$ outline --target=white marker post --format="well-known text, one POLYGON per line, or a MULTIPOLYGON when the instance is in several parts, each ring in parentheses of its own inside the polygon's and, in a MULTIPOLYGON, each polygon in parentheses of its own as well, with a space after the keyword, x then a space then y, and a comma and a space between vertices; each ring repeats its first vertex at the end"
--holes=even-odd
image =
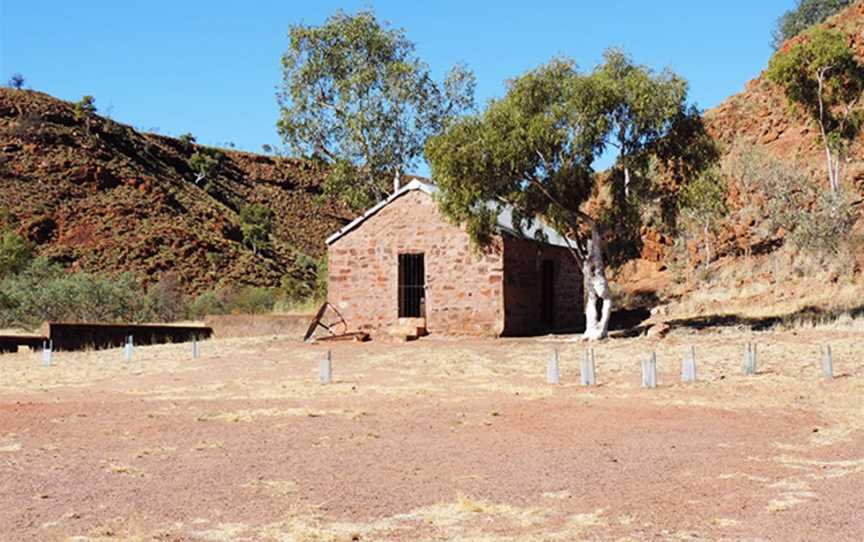
POLYGON ((193 338, 192 345, 192 355, 193 359, 198 359, 200 356, 200 352, 199 345, 197 339, 198 338, 193 338))
POLYGON ((134 344, 133 335, 128 335, 126 341, 124 348, 124 361, 128 363, 132 361, 133 356, 134 344))
POLYGON ((642 362, 642 387, 651 389, 656 388, 657 384, 656 359, 656 353, 652 352, 649 358, 648 358, 642 362))
POLYGON ((49 367, 52 365, 53 349, 53 341, 49 340, 47 341, 43 341, 42 355, 43 367, 49 367))
POLYGON ((332 351, 328 350, 324 359, 320 362, 319 371, 319 379, 322 384, 330 384, 332 381, 332 359, 331 352, 332 351))
POLYGON ((756 345, 748 342, 745 349, 744 358, 743 371, 745 375, 755 375, 757 366, 757 352, 756 345))
POLYGON ((547 364, 546 379, 548 384, 560 384, 560 378, 559 357, 557 349, 554 351, 547 364))
POLYGON ((692 345, 689 352, 685 354, 684 360, 682 366, 682 371, 681 378, 682 382, 687 383, 695 382, 697 378, 696 367, 695 349, 692 345))
POLYGON ((830 345, 826 345, 823 349, 822 366, 822 376, 827 379, 833 379, 834 375, 833 368, 833 360, 832 353, 830 345))
POLYGON ((590 348, 584 352, 581 364, 580 378, 582 386, 592 386, 596 385, 596 374, 595 353, 593 348, 590 348))

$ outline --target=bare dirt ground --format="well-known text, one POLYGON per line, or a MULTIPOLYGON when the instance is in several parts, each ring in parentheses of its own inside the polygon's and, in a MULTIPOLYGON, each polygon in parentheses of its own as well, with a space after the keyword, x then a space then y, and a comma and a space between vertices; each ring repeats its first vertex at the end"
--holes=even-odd
POLYGON ((409 344, 333 344, 334 384, 318 384, 318 363, 327 347, 274 338, 227 339, 202 343, 202 359, 192 360, 187 345, 139 347, 131 364, 123 364, 121 350, 55 354, 53 367, 43 368, 38 353, 0 355, 0 540, 318 541, 437 540, 500 541, 583 540, 862 540, 864 529, 864 325, 854 322, 829 328, 763 333, 674 334, 662 340, 614 339, 596 346, 599 387, 578 387, 579 358, 584 345, 555 338, 468 340, 426 338, 409 344), (660 388, 641 390, 638 363, 652 349, 657 351, 660 388), (696 346, 700 382, 688 385, 677 383, 682 355, 691 344, 696 346), (818 376, 819 345, 831 341, 837 378, 828 382, 818 376), (759 375, 741 376, 743 342, 759 343, 759 375), (545 361, 556 346, 561 351, 562 385, 544 384, 545 361))

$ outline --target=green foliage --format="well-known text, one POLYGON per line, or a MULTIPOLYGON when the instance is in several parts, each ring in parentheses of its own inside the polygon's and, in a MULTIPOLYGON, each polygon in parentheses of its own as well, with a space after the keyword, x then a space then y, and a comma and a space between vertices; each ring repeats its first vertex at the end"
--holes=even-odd
POLYGON ((703 171, 682 189, 679 195, 679 203, 685 229, 695 237, 701 236, 705 250, 704 264, 706 268, 712 259, 711 246, 711 238, 716 232, 720 219, 727 214, 726 197, 727 189, 719 166, 713 166, 703 171))
MULTIPOLYGON (((441 210, 454 221, 465 223, 472 238, 481 245, 488 243, 496 214, 502 203, 513 206, 519 227, 528 227, 537 215, 560 232, 574 237, 591 218, 578 210, 593 191, 596 180, 591 164, 610 146, 618 148, 619 158, 613 177, 613 207, 604 211, 604 223, 628 230, 620 235, 623 245, 638 247, 639 203, 646 190, 625 195, 625 173, 646 171, 650 156, 673 131, 682 135, 696 133, 691 112, 686 106, 687 82, 667 70, 658 74, 645 67, 636 65, 621 51, 612 49, 605 53, 604 63, 585 76, 577 72, 574 62, 559 58, 508 83, 506 97, 491 102, 482 114, 468 116, 450 125, 443 134, 429 140, 426 155, 439 188, 441 210), (689 122, 689 131, 677 128, 689 122)), ((678 147, 665 146, 668 160, 676 158, 675 149, 687 147, 682 141, 678 147)))
POLYGON ((208 315, 225 314, 260 314, 272 311, 279 294, 278 290, 273 288, 253 287, 243 287, 238 289, 232 288, 221 288, 200 294, 189 304, 188 312, 191 317, 200 319, 208 315))
POLYGON ((197 184, 206 179, 218 174, 222 161, 224 157, 224 153, 215 149, 204 147, 200 147, 191 156, 189 160, 189 166, 196 174, 195 184, 197 184))
POLYGON ((783 87, 789 100, 804 107, 818 124, 826 155, 828 178, 831 192, 840 191, 841 158, 846 152, 849 142, 854 139, 860 128, 862 113, 854 108, 864 94, 864 67, 858 63, 849 45, 849 38, 843 33, 823 28, 817 28, 807 33, 801 41, 774 55, 765 74, 769 80, 783 87))
POLYGON ((254 287, 246 287, 235 291, 233 295, 228 298, 228 308, 231 313, 256 314, 271 312, 277 296, 274 288, 254 287))
POLYGON ((245 206, 240 212, 239 217, 241 229, 245 243, 257 254, 263 251, 269 250, 271 246, 271 237, 273 218, 273 211, 264 205, 256 203, 245 206))
POLYGON ((860 114, 852 113, 852 107, 861 97, 864 90, 864 67, 858 63, 850 46, 848 36, 840 32, 823 28, 816 28, 806 34, 805 39, 786 50, 779 52, 770 60, 766 75, 769 80, 781 86, 790 100, 803 106, 824 128, 827 146, 833 149, 839 148, 843 142, 854 138, 860 126, 860 114))
POLYGON ((289 47, 282 59, 283 83, 278 99, 281 110, 278 131, 296 153, 316 156, 332 166, 323 188, 326 195, 336 196, 356 208, 367 206, 388 193, 393 178, 416 165, 428 137, 442 129, 451 118, 473 106, 474 76, 460 66, 455 67, 440 84, 434 81, 427 65, 415 56, 414 45, 401 29, 393 29, 380 23, 372 11, 364 11, 351 15, 339 11, 320 26, 291 26, 289 47))
POLYGON ((830 16, 852 4, 854 0, 798 0, 796 7, 786 11, 777 21, 773 34, 773 46, 775 50, 780 49, 785 41, 802 33, 810 27, 823 21, 830 16))
POLYGON ((610 173, 609 184, 611 195, 609 206, 602 211, 601 219, 609 240, 609 264, 616 267, 640 254, 642 243, 640 229, 644 222, 643 212, 654 207, 665 209, 664 218, 671 222, 675 218, 669 217, 671 194, 655 183, 656 177, 650 174, 650 167, 660 152, 665 152, 668 159, 676 159, 683 155, 674 151, 692 150, 696 145, 687 146, 685 142, 701 124, 693 120, 699 115, 686 105, 688 85, 685 80, 668 69, 657 72, 646 66, 638 65, 621 50, 612 48, 604 52, 604 60, 588 76, 596 90, 595 105, 598 127, 604 134, 602 150, 616 149, 617 159, 610 173))
POLYGON ((22 74, 18 73, 14 73, 10 78, 8 82, 8 86, 15 89, 22 89, 25 83, 25 79, 22 74))
POLYGON ((0 279, 19 272, 25 268, 29 264, 33 257, 33 249, 32 245, 19 235, 13 231, 9 230, 0 230, 0 279))
POLYGON ((705 170, 697 177, 683 188, 679 196, 679 202, 684 219, 700 226, 713 228, 717 221, 727 213, 726 201, 726 189, 724 181, 718 166, 714 166, 705 170))
POLYGON ((178 140, 185 145, 191 145, 196 143, 196 138, 192 133, 188 132, 178 136, 178 140))
POLYGON ((76 120, 84 119, 97 111, 95 104, 95 97, 88 95, 84 95, 80 101, 76 102, 74 111, 76 120))
POLYGON ((226 298, 222 290, 214 290, 212 291, 204 292, 195 297, 189 304, 188 309, 188 313, 191 318, 198 319, 203 319, 206 315, 228 314, 226 298))
POLYGON ((603 115, 600 128, 605 132, 604 147, 611 146, 618 150, 618 161, 616 175, 625 175, 625 181, 615 178, 616 194, 619 204, 624 202, 624 195, 630 180, 627 176, 634 172, 643 172, 648 163, 649 150, 670 132, 678 121, 686 115, 687 82, 669 69, 656 73, 648 67, 635 64, 624 52, 618 49, 609 49, 604 54, 604 62, 599 65, 590 76, 598 94, 599 108, 603 115))
POLYGON ((852 204, 844 193, 834 193, 822 190, 804 173, 802 168, 787 164, 762 152, 748 148, 731 157, 727 168, 729 174, 739 187, 739 192, 746 194, 749 199, 763 201, 764 205, 761 214, 769 230, 785 232, 787 240, 796 248, 812 253, 836 253, 849 241, 855 216, 852 204))
POLYGON ((318 259, 313 258, 299 251, 295 256, 295 272, 282 278, 280 289, 280 297, 285 301, 293 303, 311 300, 320 300, 326 298, 327 288, 327 256, 325 255, 318 259))
POLYGON ((134 321, 142 312, 142 291, 130 274, 112 277, 83 273, 67 274, 62 268, 43 259, 36 259, 28 267, 17 274, 8 276, 0 281, 0 326, 19 326, 32 327, 46 320, 59 321, 78 321, 101 322, 134 321))
POLYGON ((464 223, 473 240, 480 245, 488 244, 496 215, 504 204, 514 208, 514 223, 522 228, 530 226, 536 216, 542 216, 560 231, 574 230, 572 213, 590 194, 594 181, 590 163, 602 147, 605 133, 596 113, 596 89, 589 80, 578 74, 572 60, 556 59, 509 82, 505 97, 491 101, 484 112, 466 117, 453 123, 441 134, 430 139, 426 149, 426 155, 439 188, 439 205, 444 214, 459 223, 464 223))

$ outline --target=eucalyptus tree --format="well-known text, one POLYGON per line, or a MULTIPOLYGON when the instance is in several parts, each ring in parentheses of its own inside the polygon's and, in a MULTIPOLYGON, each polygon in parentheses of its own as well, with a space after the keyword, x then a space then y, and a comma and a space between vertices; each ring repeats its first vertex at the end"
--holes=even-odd
POLYGON ((591 76, 600 90, 606 132, 605 145, 614 148, 617 154, 616 173, 623 173, 623 182, 617 182, 613 194, 619 198, 627 199, 631 196, 632 175, 635 171, 642 173, 648 164, 649 150, 661 139, 666 137, 676 122, 686 114, 688 82, 667 68, 657 74, 648 67, 636 64, 623 50, 611 48, 604 53, 604 61, 596 67, 591 76))
POLYGON ((288 49, 282 58, 283 83, 277 97, 282 112, 277 127, 285 142, 297 153, 316 156, 328 163, 330 172, 323 186, 325 193, 339 197, 356 208, 364 207, 386 195, 393 180, 418 163, 428 137, 444 128, 448 120, 473 107, 474 76, 462 66, 453 67, 441 83, 434 80, 427 64, 417 57, 414 45, 401 29, 395 29, 379 22, 372 10, 350 15, 339 11, 319 26, 295 25, 290 28, 288 49))
POLYGON ((819 127, 821 140, 825 151, 829 185, 832 193, 837 194, 840 189, 842 158, 859 131, 863 116, 859 106, 864 95, 864 67, 858 61, 849 43, 850 37, 841 32, 824 28, 816 28, 804 34, 804 39, 777 53, 770 60, 766 75, 769 80, 781 86, 790 101, 802 106, 819 127))
POLYGON ((605 270, 603 219, 586 211, 584 207, 598 180, 591 164, 611 146, 619 150, 615 168, 624 175, 612 175, 612 206, 620 209, 628 203, 632 171, 645 167, 653 148, 683 120, 691 118, 686 104, 687 82, 667 69, 658 74, 646 67, 634 64, 623 52, 613 49, 606 51, 603 62, 589 74, 580 74, 570 59, 556 59, 509 82, 505 97, 491 101, 485 111, 459 119, 427 144, 426 156, 441 194, 439 204, 443 212, 452 219, 466 224, 473 239, 482 245, 490 243, 494 217, 503 205, 512 207, 517 224, 524 228, 540 217, 570 242, 568 249, 582 270, 585 297, 586 339, 598 339, 606 336, 613 302, 605 270))
POLYGON ((569 251, 582 270, 585 294, 586 339, 598 339, 606 336, 613 298, 605 274, 602 234, 598 220, 580 208, 591 194, 596 179, 591 164, 603 148, 605 125, 597 114, 602 104, 602 93, 595 81, 578 73, 572 60, 558 59, 509 81, 505 97, 490 102, 484 112, 461 118, 427 143, 426 156, 439 189, 439 206, 445 215, 466 226, 473 240, 482 246, 490 244, 497 214, 505 207, 511 207, 516 227, 527 228, 539 217, 569 240, 569 251), (597 299, 602 299, 601 316, 597 312, 597 299))

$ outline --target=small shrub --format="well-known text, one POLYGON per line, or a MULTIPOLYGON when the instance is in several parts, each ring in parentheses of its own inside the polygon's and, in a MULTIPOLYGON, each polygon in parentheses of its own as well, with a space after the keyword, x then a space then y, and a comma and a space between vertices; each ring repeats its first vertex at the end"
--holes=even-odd
POLYGON ((726 197, 726 187, 718 167, 710 167, 683 188, 679 196, 679 204, 684 226, 691 234, 702 237, 705 253, 704 266, 709 265, 712 258, 712 237, 716 234, 716 230, 720 220, 727 212, 725 201, 726 197))
POLYGON ((188 132, 178 136, 178 140, 185 145, 191 145, 195 143, 196 139, 194 135, 188 132))
POLYGON ((94 113, 98 110, 95 105, 95 97, 86 94, 82 99, 75 103, 75 117, 78 121, 94 113))
POLYGON ((18 73, 14 73, 9 79, 8 84, 11 88, 18 89, 18 90, 22 89, 25 83, 25 79, 22 74, 18 73))
POLYGON ((298 252, 294 258, 294 272, 283 277, 280 286, 280 300, 283 304, 292 305, 300 303, 315 302, 326 298, 327 288, 327 260, 326 255, 318 259, 309 256, 302 252, 298 252))
POLYGON ((188 310, 189 316, 196 319, 203 319, 206 315, 228 314, 227 303, 222 291, 216 291, 210 291, 202 293, 195 297, 189 305, 188 310))
POLYGON ((161 322, 171 322, 180 320, 185 317, 187 311, 182 284, 178 277, 173 274, 167 274, 148 289, 145 301, 149 319, 161 322))
POLYGON ((222 267, 225 261, 225 256, 223 253, 213 250, 211 250, 206 253, 206 259, 210 265, 218 270, 222 267))
POLYGON ((230 313, 253 314, 258 314, 272 312, 277 296, 276 290, 272 288, 258 287, 245 287, 236 291, 228 300, 228 309, 230 313))
POLYGON ((188 163, 190 167, 196 175, 195 184, 198 185, 204 180, 218 174, 224 154, 217 150, 202 147, 197 150, 190 158, 188 163))
POLYGON ((255 203, 248 205, 241 210, 239 218, 244 241, 253 251, 256 255, 271 248, 270 236, 272 229, 273 211, 264 205, 255 203))
POLYGON ((0 279, 19 272, 25 268, 29 264, 33 257, 33 249, 32 245, 19 235, 12 231, 7 230, 5 231, 0 231, 0 279))
POLYGON ((849 240, 854 220, 854 210, 847 196, 842 192, 833 193, 820 188, 818 183, 803 173, 803 168, 788 165, 760 151, 746 149, 732 154, 726 165, 728 172, 751 203, 739 210, 738 215, 749 212, 749 216, 738 216, 737 221, 746 223, 752 220, 774 231, 781 229, 786 232, 786 238, 794 247, 813 253, 835 253, 849 240), (757 201, 764 202, 758 214, 753 211, 757 201))
POLYGON ((208 315, 225 314, 259 314, 272 312, 278 297, 278 290, 273 288, 257 287, 250 286, 237 289, 227 288, 220 288, 199 294, 189 305, 188 312, 191 317, 200 319, 208 315))

